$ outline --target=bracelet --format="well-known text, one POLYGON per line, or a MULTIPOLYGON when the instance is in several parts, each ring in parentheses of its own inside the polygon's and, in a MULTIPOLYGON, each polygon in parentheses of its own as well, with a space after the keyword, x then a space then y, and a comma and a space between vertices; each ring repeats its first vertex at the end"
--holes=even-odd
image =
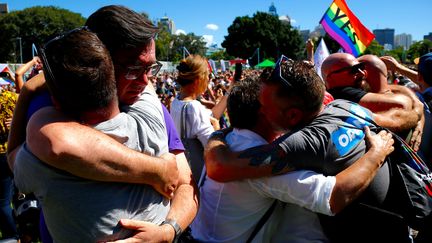
POLYGON ((160 224, 163 225, 168 224, 172 226, 174 230, 175 234, 173 242, 177 242, 182 232, 182 230, 181 228, 175 220, 171 219, 167 219, 165 220, 160 224))

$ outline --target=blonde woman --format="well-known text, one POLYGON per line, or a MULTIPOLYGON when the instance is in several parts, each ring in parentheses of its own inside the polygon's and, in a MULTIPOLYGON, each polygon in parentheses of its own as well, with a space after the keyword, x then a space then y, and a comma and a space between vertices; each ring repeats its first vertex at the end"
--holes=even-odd
POLYGON ((176 82, 180 85, 180 91, 178 95, 171 104, 171 114, 177 129, 181 136, 186 148, 186 154, 190 153, 188 159, 191 166, 194 177, 197 182, 200 177, 204 161, 191 161, 190 156, 202 156, 202 152, 198 149, 188 148, 188 142, 185 142, 184 138, 189 140, 197 138, 203 147, 206 145, 210 134, 219 128, 217 119, 213 118, 212 111, 204 107, 197 99, 207 88, 209 77, 209 73, 207 61, 206 59, 198 55, 191 55, 180 62, 177 68, 179 72, 176 82))

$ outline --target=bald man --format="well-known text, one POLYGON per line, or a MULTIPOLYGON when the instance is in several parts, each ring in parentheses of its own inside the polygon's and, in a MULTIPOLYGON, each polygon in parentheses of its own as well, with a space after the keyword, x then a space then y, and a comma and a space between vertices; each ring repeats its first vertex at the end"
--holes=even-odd
POLYGON ((372 55, 367 55, 363 56, 358 59, 351 55, 346 53, 335 53, 326 58, 323 63, 321 69, 322 75, 327 87, 328 92, 332 94, 335 99, 346 99, 357 103, 369 109, 374 113, 382 115, 383 119, 375 120, 378 124, 400 134, 406 133, 412 129, 413 133, 410 137, 410 145, 417 150, 421 141, 421 137, 424 121, 423 110, 423 106, 414 93, 405 87, 387 84, 387 69, 385 64, 379 57, 372 55), (396 113, 399 116, 404 118, 402 123, 396 123, 384 118, 396 113), (369 92, 363 89, 366 82, 370 88, 369 92))

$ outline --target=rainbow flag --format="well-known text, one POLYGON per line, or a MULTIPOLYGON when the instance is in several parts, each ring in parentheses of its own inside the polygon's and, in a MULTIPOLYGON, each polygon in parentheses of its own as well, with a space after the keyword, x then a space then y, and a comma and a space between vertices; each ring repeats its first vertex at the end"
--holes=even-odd
POLYGON ((346 53, 350 53, 356 57, 363 53, 366 48, 372 41, 375 37, 358 19, 351 11, 346 4, 345 0, 334 0, 333 2, 324 15, 320 22, 327 33, 342 46, 346 53))

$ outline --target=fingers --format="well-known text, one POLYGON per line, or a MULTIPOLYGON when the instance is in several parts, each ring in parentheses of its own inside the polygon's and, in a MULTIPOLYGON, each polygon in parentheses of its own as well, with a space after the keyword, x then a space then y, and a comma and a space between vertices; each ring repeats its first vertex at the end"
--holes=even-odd
POLYGON ((121 226, 128 229, 134 230, 138 230, 143 227, 150 223, 148 223, 144 221, 135 220, 127 219, 121 219, 120 222, 121 226))
POLYGON ((370 137, 371 136, 370 129, 367 125, 366 127, 365 125, 364 130, 366 137, 370 137))

